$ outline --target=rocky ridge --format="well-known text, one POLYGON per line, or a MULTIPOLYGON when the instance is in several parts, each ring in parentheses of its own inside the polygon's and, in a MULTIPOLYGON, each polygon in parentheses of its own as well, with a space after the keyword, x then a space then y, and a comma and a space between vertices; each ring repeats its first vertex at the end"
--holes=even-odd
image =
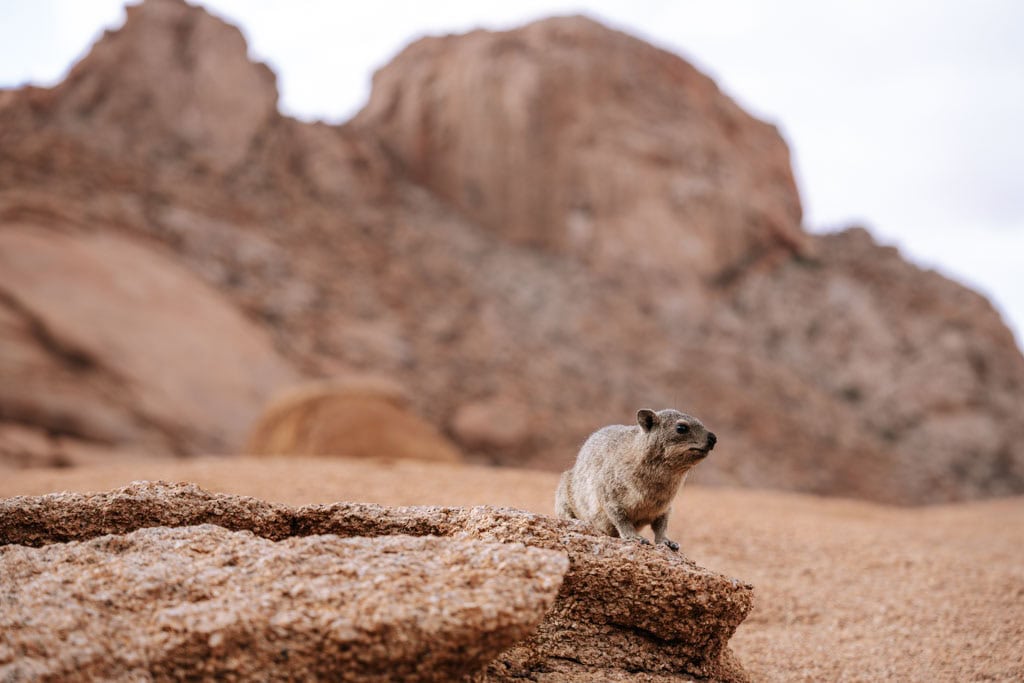
POLYGON ((0 500, 0 565, 10 580, 4 581, 0 673, 57 677, 73 665, 107 677, 147 670, 176 675, 211 675, 244 662, 244 670, 332 675, 355 672, 370 680, 401 671, 413 680, 434 680, 486 670, 491 680, 564 676, 617 677, 683 675, 704 680, 745 680, 745 674, 728 649, 728 640, 752 607, 751 586, 700 568, 680 554, 593 535, 583 525, 505 508, 399 508, 343 503, 292 508, 247 497, 208 493, 193 485, 138 482, 118 490, 95 494, 56 494, 0 500), (112 624, 133 635, 110 655, 108 635, 112 624), (53 623, 64 623, 78 634, 68 642, 53 623))
MULTIPOLYGON (((277 114, 275 80, 265 67, 248 62, 239 31, 179 0, 149 0, 129 9, 125 27, 106 35, 55 89, 0 93, 0 238, 17 247, 0 251, 0 377, 0 432, 0 450, 6 462, 64 462, 109 449, 176 455, 241 449, 243 426, 270 396, 301 378, 373 372, 405 386, 415 409, 479 460, 556 469, 567 465, 584 436, 602 424, 627 421, 638 407, 674 405, 702 417, 721 437, 721 446, 697 475, 705 483, 774 487, 913 504, 1024 492, 1024 358, 990 304, 963 287, 912 266, 859 230, 819 237, 805 233, 786 146, 774 128, 747 115, 684 60, 582 17, 557 18, 505 33, 480 32, 418 41, 377 74, 368 107, 344 127, 299 123, 277 114), (98 244, 138 256, 162 282, 192 293, 178 301, 121 294, 105 272, 72 266, 98 244), (57 289, 92 296, 88 317, 64 310, 57 289), (197 300, 212 324, 196 329, 174 313, 197 300), (193 345, 211 349, 215 373, 193 363, 193 345), (161 356, 132 353, 153 343, 146 330, 159 330, 161 356), (61 274, 44 282, 25 273, 61 274)), ((115 260, 101 266, 132 279, 133 266, 115 260)))

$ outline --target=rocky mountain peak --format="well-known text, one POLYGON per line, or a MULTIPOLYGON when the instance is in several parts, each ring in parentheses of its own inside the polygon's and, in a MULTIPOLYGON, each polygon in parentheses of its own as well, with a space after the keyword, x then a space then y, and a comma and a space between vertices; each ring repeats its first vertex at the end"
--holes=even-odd
POLYGON ((51 122, 82 137, 90 146, 112 155, 144 155, 152 158, 183 157, 219 173, 229 170, 241 163, 256 133, 277 113, 277 91, 275 75, 264 65, 250 62, 243 33, 200 8, 179 0, 150 0, 126 8, 127 18, 123 27, 106 33, 51 94, 51 122))
POLYGON ((506 32, 475 31, 466 35, 421 39, 376 74, 371 99, 354 123, 375 132, 405 166, 410 176, 504 239, 573 255, 606 272, 637 270, 689 285, 722 278, 772 253, 801 251, 809 245, 801 226, 801 205, 791 170, 788 149, 775 128, 746 114, 708 78, 681 58, 584 17, 558 17, 506 32))

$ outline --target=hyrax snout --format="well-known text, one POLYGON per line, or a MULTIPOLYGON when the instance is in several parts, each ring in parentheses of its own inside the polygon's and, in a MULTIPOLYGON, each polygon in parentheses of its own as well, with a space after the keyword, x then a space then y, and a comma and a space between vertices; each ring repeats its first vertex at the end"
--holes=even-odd
POLYGON ((609 425, 593 433, 582 446, 574 466, 562 475, 556 494, 555 505, 558 517, 585 521, 601 533, 649 544, 637 531, 648 525, 652 527, 656 544, 663 543, 673 550, 678 550, 678 544, 666 538, 667 523, 672 501, 690 469, 705 458, 716 444, 718 438, 695 417, 670 409, 657 411, 642 409, 637 412, 637 425, 609 425))

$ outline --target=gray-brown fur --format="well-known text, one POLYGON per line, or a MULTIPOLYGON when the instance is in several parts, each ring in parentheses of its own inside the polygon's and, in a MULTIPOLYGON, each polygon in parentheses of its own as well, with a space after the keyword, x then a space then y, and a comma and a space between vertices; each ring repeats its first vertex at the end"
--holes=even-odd
POLYGON ((696 418, 672 409, 657 411, 642 409, 637 412, 637 424, 632 426, 620 425, 607 426, 592 434, 583 444, 573 468, 563 473, 556 493, 555 506, 558 517, 584 520, 601 533, 649 544, 637 531, 650 524, 657 543, 663 543, 673 550, 678 550, 678 544, 666 538, 667 523, 672 501, 690 469, 706 457, 718 439, 696 418))

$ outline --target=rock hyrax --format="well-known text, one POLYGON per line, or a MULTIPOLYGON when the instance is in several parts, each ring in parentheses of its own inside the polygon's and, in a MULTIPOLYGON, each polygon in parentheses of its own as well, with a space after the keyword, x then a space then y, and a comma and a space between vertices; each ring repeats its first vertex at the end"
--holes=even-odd
POLYGON ((706 457, 718 439, 698 419, 671 409, 657 411, 642 409, 637 412, 637 426, 611 425, 594 432, 583 444, 573 468, 563 473, 556 493, 555 506, 558 517, 583 520, 602 533, 648 544, 648 540, 637 531, 649 524, 653 530, 656 543, 663 543, 673 550, 678 550, 678 544, 665 537, 672 501, 690 469, 706 457))

